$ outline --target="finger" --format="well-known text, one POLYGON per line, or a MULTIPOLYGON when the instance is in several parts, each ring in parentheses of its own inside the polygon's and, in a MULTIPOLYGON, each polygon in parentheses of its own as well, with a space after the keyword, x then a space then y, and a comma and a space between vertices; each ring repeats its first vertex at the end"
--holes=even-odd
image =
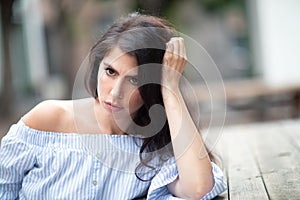
POLYGON ((180 57, 185 58, 186 53, 185 52, 185 47, 183 38, 180 37, 178 41, 179 41, 179 53, 180 57))
POLYGON ((180 46, 179 41, 177 37, 173 37, 171 40, 171 44, 172 43, 174 47, 173 52, 174 55, 179 56, 180 54, 180 46))
POLYGON ((163 64, 164 66, 168 66, 169 62, 169 60, 170 60, 172 56, 172 52, 170 51, 173 51, 173 47, 169 42, 167 43, 166 44, 166 48, 163 60, 163 64))
POLYGON ((174 49, 174 45, 171 41, 167 43, 167 47, 166 51, 171 54, 173 54, 174 49))
POLYGON ((180 55, 186 62, 187 60, 186 50, 184 40, 181 36, 179 40, 180 42, 180 55))

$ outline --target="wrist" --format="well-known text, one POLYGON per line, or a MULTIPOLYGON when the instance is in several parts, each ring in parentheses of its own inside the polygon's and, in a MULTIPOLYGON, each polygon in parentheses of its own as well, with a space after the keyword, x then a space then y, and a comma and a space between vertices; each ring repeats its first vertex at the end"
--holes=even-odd
POLYGON ((181 95, 180 89, 177 87, 171 88, 163 86, 162 87, 161 91, 162 93, 162 99, 163 97, 164 104, 168 104, 171 103, 169 104, 178 103, 180 101, 181 95))

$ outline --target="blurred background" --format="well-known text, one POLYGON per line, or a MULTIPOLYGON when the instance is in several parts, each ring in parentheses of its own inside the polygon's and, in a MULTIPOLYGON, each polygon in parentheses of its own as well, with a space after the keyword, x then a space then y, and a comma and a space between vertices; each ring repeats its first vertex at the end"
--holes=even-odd
MULTIPOLYGON (((216 93, 225 93, 220 101, 225 102, 226 115, 225 125, 291 118, 299 117, 300 103, 300 36, 300 0, 188 0, 184 1, 176 0, 1 0, 0 24, 0 137, 6 133, 10 125, 16 121, 38 103, 46 99, 71 99, 76 73, 91 47, 114 20, 131 12, 138 11, 142 13, 160 16, 170 21, 178 31, 187 35, 201 44, 214 61, 221 75, 223 82, 216 82, 214 86, 216 93)), ((209 107, 209 100, 206 88, 200 80, 195 78, 191 81, 197 86, 199 94, 203 97, 200 101, 203 123, 208 124, 212 114, 221 121, 213 125, 222 125, 224 109, 212 111, 209 107)), ((197 57, 197 51, 192 54, 197 57)))

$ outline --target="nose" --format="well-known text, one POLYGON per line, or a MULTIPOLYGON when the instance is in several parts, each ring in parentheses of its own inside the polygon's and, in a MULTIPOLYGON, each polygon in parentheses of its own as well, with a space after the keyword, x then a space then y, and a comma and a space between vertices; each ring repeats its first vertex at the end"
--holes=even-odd
POLYGON ((121 99, 124 97, 124 92, 122 88, 123 81, 121 79, 117 79, 119 80, 116 80, 112 88, 111 92, 110 92, 112 96, 116 98, 121 99))

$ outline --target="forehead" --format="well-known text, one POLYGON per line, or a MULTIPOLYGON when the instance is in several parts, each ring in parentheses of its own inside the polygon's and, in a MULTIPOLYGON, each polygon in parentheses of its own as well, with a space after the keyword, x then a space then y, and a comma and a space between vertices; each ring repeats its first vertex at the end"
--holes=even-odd
POLYGON ((112 67, 117 68, 128 68, 132 69, 137 67, 138 65, 136 58, 128 53, 127 53, 123 51, 118 47, 115 47, 104 57, 103 62, 104 62, 112 67))

